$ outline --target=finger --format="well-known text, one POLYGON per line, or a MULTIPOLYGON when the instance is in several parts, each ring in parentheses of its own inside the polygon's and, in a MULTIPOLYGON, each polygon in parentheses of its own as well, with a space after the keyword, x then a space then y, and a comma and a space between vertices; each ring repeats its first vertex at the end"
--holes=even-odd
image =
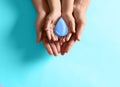
POLYGON ((58 41, 58 37, 54 34, 54 28, 55 24, 53 22, 51 25, 51 40, 56 41, 58 41))
POLYGON ((63 37, 60 37, 59 40, 60 45, 62 46, 63 42, 63 37))
POLYGON ((51 33, 52 31, 52 37, 53 41, 58 41, 58 36, 55 35, 54 31, 55 25, 53 25, 55 24, 51 25, 51 31, 52 29, 51 33))
POLYGON ((60 40, 59 41, 61 46, 64 42, 65 44, 66 39, 65 41, 65 37, 60 37, 60 40))
POLYGON ((60 0, 47 0, 48 2, 48 4, 51 12, 52 11, 53 12, 54 11, 58 12, 59 9, 61 12, 61 5, 60 0))
POLYGON ((49 15, 46 19, 45 28, 46 33, 49 40, 51 40, 52 36, 51 38, 51 18, 50 20, 49 15))
POLYGON ((75 32, 75 26, 74 19, 72 15, 73 11, 73 8, 74 0, 62 0, 62 16, 70 29, 74 34, 75 32))
POLYGON ((37 38, 36 42, 39 43, 41 40, 42 36, 42 32, 40 31, 39 33, 37 30, 37 38))
POLYGON ((81 36, 85 25, 83 24, 78 24, 77 27, 76 38, 79 42, 80 40, 80 38, 81 36))
POLYGON ((53 53, 52 49, 48 41, 44 39, 43 38, 43 43, 47 51, 51 56, 53 53))
POLYGON ((62 39, 61 44, 62 42, 61 49, 61 55, 64 55, 65 53, 65 49, 67 45, 68 41, 66 41, 66 37, 62 37, 62 39))
POLYGON ((55 43, 58 53, 60 53, 60 43, 59 42, 55 42, 55 43))
POLYGON ((69 21, 70 30, 74 33, 75 33, 75 22, 73 17, 73 15, 69 21))
POLYGON ((69 29, 69 32, 71 32, 75 33, 75 22, 73 17, 72 14, 64 14, 63 12, 62 16, 66 23, 69 29))
POLYGON ((51 34, 52 38, 53 41, 57 41, 57 40, 54 34, 53 33, 51 34))
POLYGON ((61 55, 63 55, 67 52, 65 52, 65 47, 67 46, 67 42, 66 42, 62 45, 61 50, 61 55))
POLYGON ((66 37, 66 41, 69 41, 72 35, 72 33, 69 33, 66 37))
POLYGON ((45 16, 44 12, 43 14, 39 14, 37 17, 36 23, 36 27, 37 39, 36 41, 37 43, 41 41, 42 33, 43 28, 43 24, 45 16))
POLYGON ((65 52, 68 53, 68 52, 71 48, 75 42, 75 36, 73 36, 67 44, 67 46, 65 48, 65 52))
POLYGON ((56 39, 57 42, 58 40, 58 35, 57 37, 54 33, 54 35, 56 39))
POLYGON ((76 38, 79 42, 80 40, 80 38, 83 31, 84 27, 86 23, 85 13, 84 15, 82 15, 78 12, 74 12, 74 13, 76 24, 77 28, 76 26, 76 38), (76 14, 77 13, 79 14, 76 14))
POLYGON ((75 35, 73 36, 72 37, 69 42, 66 43, 63 47, 64 47, 63 50, 63 54, 68 53, 68 52, 71 48, 75 42, 75 35))
POLYGON ((54 43, 52 42, 50 42, 50 45, 52 49, 54 56, 57 56, 58 54, 57 48, 56 47, 54 43))
POLYGON ((63 37, 62 42, 63 43, 65 43, 66 39, 67 38, 63 37))
POLYGON ((88 7, 90 3, 90 0, 75 0, 74 3, 74 9, 79 9, 80 14, 82 12, 80 11, 85 12, 86 12, 88 7))
POLYGON ((51 40, 52 36, 51 35, 51 31, 50 30, 46 30, 46 34, 48 38, 48 40, 51 40))

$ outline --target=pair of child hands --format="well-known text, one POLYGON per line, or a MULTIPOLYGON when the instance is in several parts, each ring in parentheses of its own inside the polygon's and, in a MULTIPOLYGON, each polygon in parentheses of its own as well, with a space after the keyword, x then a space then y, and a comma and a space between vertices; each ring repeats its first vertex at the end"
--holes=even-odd
POLYGON ((79 42, 81 34, 85 25, 85 14, 90 1, 91 0, 33 0, 33 2, 38 14, 37 16, 36 25, 37 39, 37 43, 38 43, 42 40, 45 47, 49 54, 52 54, 56 56, 60 53, 63 55, 69 51, 72 46, 75 42, 77 39, 79 42), (56 23, 61 16, 65 21, 68 27, 69 31, 67 35, 68 36, 63 37, 59 37, 54 34, 54 28, 56 24, 56 23))

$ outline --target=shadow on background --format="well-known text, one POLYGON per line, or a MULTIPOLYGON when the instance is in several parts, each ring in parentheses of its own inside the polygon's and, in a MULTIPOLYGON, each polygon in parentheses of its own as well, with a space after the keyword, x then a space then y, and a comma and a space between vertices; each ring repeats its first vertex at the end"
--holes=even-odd
POLYGON ((35 20, 36 15, 34 7, 31 0, 10 0, 9 3, 13 5, 16 10, 17 8, 18 16, 15 26, 14 27, 14 28, 11 33, 9 38, 10 42, 12 42, 13 45, 12 45, 15 50, 19 52, 22 51, 23 53, 22 57, 21 58, 23 59, 20 59, 22 63, 24 63, 36 61, 40 59, 44 59, 48 57, 49 56, 45 50, 45 49, 42 43, 38 44, 36 44, 36 35, 35 26, 35 22, 36 18, 35 20))

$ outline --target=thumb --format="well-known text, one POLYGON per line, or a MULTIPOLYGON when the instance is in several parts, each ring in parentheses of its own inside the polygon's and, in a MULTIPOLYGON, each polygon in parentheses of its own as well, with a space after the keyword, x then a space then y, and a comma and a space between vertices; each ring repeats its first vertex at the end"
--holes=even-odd
POLYGON ((37 38, 36 42, 39 43, 41 41, 42 37, 43 26, 44 20, 44 15, 42 14, 43 15, 38 15, 37 17, 36 24, 36 28, 37 38))
POLYGON ((80 38, 82 34, 84 28, 84 24, 78 24, 77 27, 76 38, 79 42, 80 40, 80 38))
POLYGON ((86 17, 85 17, 85 14, 82 14, 79 11, 74 12, 75 21, 76 21, 76 38, 77 40, 80 41, 80 37, 83 31, 84 27, 86 23, 86 17), (77 12, 77 13, 76 13, 77 12))

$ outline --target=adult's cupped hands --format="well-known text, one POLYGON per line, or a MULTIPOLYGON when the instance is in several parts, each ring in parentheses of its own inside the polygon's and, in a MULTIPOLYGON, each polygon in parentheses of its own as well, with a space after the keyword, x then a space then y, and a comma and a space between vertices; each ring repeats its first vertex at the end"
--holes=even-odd
POLYGON ((89 4, 90 0, 57 0, 33 0, 34 5, 36 9, 38 16, 37 14, 36 25, 37 38, 36 42, 39 43, 41 41, 42 41, 45 47, 49 54, 57 56, 60 52, 63 55, 68 52, 75 42, 77 40, 79 41, 86 21, 85 16, 86 11, 89 4), (54 31, 54 27, 56 23, 61 16, 62 16, 66 23, 69 29, 69 32, 67 36, 63 37, 59 37, 55 35, 53 31, 54 31))

